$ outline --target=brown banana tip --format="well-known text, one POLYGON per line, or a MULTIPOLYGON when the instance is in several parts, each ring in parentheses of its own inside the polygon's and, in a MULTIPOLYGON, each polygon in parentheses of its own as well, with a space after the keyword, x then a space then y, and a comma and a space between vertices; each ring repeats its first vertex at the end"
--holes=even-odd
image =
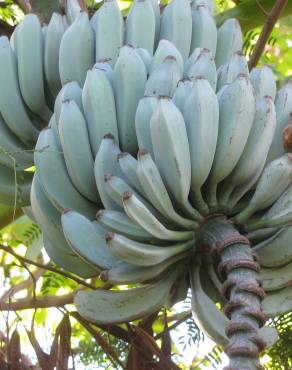
POLYGON ((167 95, 159 95, 158 99, 161 100, 171 100, 171 97, 167 95))
POLYGON ((109 278, 109 275, 108 270, 105 270, 101 272, 100 275, 100 279, 105 282, 107 282, 109 278))
POLYGON ((202 48, 200 52, 201 53, 209 53, 210 51, 210 49, 206 48, 202 48))
POLYGON ((105 234, 105 239, 106 243, 110 243, 110 242, 114 237, 114 233, 109 233, 105 234))
POLYGON ((131 47, 129 48, 135 49, 135 47, 131 44, 126 44, 123 46, 131 47))
POLYGON ((113 176, 113 174, 111 173, 107 173, 109 174, 105 174, 104 177, 104 182, 106 182, 110 180, 113 176))
POLYGON ((165 57, 164 61, 167 60, 172 60, 176 61, 177 60, 173 55, 169 55, 165 57))
POLYGON ((106 136, 105 134, 103 138, 105 139, 109 139, 114 140, 114 136, 110 133, 107 133, 106 136))
POLYGON ((142 157, 141 156, 149 154, 149 151, 145 149, 140 149, 138 152, 138 157, 142 157))
POLYGON ((190 82, 191 80, 188 76, 184 76, 183 78, 178 81, 177 86, 179 86, 179 84, 189 81, 190 82))
POLYGON ((195 77, 195 80, 206 80, 206 79, 203 75, 199 75, 195 77))
POLYGON ((124 157, 128 156, 128 153, 126 152, 122 152, 118 154, 117 157, 117 161, 119 161, 119 160, 124 158, 124 157))
POLYGON ((66 214, 73 211, 72 210, 72 209, 67 208, 69 209, 64 209, 62 213, 62 215, 66 214))
POLYGON ((129 199, 133 196, 133 192, 127 191, 123 193, 123 200, 125 201, 129 199))
POLYGON ((96 219, 98 220, 102 215, 104 211, 105 210, 99 210, 96 214, 96 219))
POLYGON ((292 119, 290 119, 290 123, 284 128, 283 133, 283 146, 286 152, 292 152, 292 119))
POLYGON ((264 99, 274 100, 273 99, 270 95, 264 95, 264 99))

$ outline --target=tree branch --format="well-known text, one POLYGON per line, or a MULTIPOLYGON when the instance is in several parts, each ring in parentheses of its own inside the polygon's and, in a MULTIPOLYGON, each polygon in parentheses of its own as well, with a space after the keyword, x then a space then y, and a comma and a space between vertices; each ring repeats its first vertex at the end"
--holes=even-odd
POLYGON ((0 302, 0 311, 15 311, 29 309, 45 308, 56 307, 61 307, 65 305, 73 303, 74 295, 74 291, 65 295, 59 296, 48 296, 32 298, 28 299, 26 298, 17 300, 17 301, 8 303, 0 302))
POLYGON ((249 69, 250 69, 254 68, 257 64, 265 48, 265 46, 274 27, 274 26, 278 19, 282 11, 287 4, 288 0, 277 0, 274 6, 268 15, 265 22, 264 26, 255 46, 249 62, 249 69))

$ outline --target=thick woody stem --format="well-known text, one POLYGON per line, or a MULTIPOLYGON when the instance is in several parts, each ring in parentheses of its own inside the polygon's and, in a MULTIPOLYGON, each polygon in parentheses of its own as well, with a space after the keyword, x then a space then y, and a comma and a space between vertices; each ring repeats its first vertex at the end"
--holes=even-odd
POLYGON ((264 297, 264 292, 261 286, 259 275, 259 271, 260 267, 247 239, 239 233, 235 226, 231 223, 223 216, 208 219, 206 223, 201 226, 200 233, 200 241, 202 245, 207 246, 220 257, 220 262, 218 266, 218 271, 224 281, 223 288, 223 293, 229 301, 225 308, 225 314, 230 319, 230 323, 226 330, 226 333, 229 339, 229 345, 224 349, 230 360, 230 364, 224 370, 254 370, 262 368, 259 361, 259 355, 266 345, 259 335, 259 328, 263 326, 265 322, 265 317, 261 308, 261 302, 264 297))

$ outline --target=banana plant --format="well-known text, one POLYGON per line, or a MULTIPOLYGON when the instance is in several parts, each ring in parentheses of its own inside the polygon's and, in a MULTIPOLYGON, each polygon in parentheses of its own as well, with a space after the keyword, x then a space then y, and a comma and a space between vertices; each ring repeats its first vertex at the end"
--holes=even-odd
POLYGON ((129 322, 149 315, 163 307, 169 308, 185 298, 189 287, 192 292, 193 314, 198 324, 214 341, 223 346, 230 359, 229 369, 258 369, 260 352, 277 336, 274 328, 265 327, 266 319, 291 310, 292 289, 289 285, 291 254, 287 245, 291 232, 292 210, 291 206, 292 158, 282 134, 289 123, 292 106, 292 85, 288 83, 277 92, 272 71, 267 66, 250 71, 242 51, 243 44, 240 23, 235 19, 228 19, 217 29, 214 17, 214 3, 210 0, 173 0, 160 15, 159 4, 154 0, 135 1, 125 22, 115 0, 106 0, 100 9, 90 18, 77 1, 68 1, 65 15, 54 14, 47 27, 42 28, 36 16, 29 14, 15 30, 10 41, 4 37, 0 38, 0 105, 7 144, 12 145, 9 139, 12 134, 27 147, 37 139, 34 151, 35 171, 31 187, 30 200, 34 218, 42 230, 46 252, 56 264, 84 278, 97 276, 113 286, 130 285, 136 288, 103 290, 84 290, 76 292, 75 303, 80 315, 91 322, 102 324, 129 322))

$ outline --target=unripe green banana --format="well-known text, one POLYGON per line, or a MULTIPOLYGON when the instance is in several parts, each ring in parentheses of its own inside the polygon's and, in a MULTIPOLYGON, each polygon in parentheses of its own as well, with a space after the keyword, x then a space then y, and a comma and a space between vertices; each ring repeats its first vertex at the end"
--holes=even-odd
POLYGON ((283 142, 283 132, 284 128, 288 125, 291 117, 292 108, 292 83, 289 82, 283 86, 277 93, 275 101, 276 114, 277 118, 277 123, 276 130, 274 136, 267 159, 267 163, 269 163, 276 158, 277 158, 285 153, 283 142))
POLYGON ((139 102, 136 113, 135 118, 135 126, 138 143, 139 148, 148 150, 151 154, 153 158, 154 157, 152 145, 152 142, 150 128, 150 121, 153 113, 158 103, 158 98, 155 96, 144 96, 139 102))
POLYGON ((178 50, 173 43, 168 40, 162 39, 159 42, 158 46, 153 57, 151 66, 150 70, 150 74, 160 66, 163 62, 167 56, 173 56, 176 60, 179 66, 181 73, 183 73, 184 62, 182 56, 178 50))
POLYGON ((292 158, 290 153, 289 153, 273 161, 266 166, 260 178, 253 196, 247 207, 238 215, 236 217, 236 221, 239 223, 243 223, 254 213, 261 210, 265 209, 273 204, 291 183, 292 179, 292 158))
POLYGON ((139 48, 143 48, 147 50, 152 56, 153 52, 155 39, 155 16, 154 12, 153 7, 150 0, 137 0, 133 2, 133 3, 126 20, 126 43, 135 47, 139 48))
MULTIPOLYGON (((143 61, 147 72, 147 77, 150 73, 152 61, 152 56, 149 52, 149 51, 143 48, 137 48, 136 51, 139 55, 143 61)), ((148 1, 150 0, 145 0, 148 1)))
POLYGON ((106 236, 107 242, 111 253, 119 259, 126 262, 136 265, 141 266, 152 266, 157 265, 165 261, 174 256, 184 252, 188 251, 192 248, 194 241, 189 241, 182 243, 176 244, 172 244, 168 246, 163 246, 148 244, 140 243, 129 239, 121 235, 111 233, 106 236))
POLYGON ((94 161, 91 150, 86 122, 76 103, 72 100, 63 101, 62 106, 59 124, 59 134, 62 146, 65 161, 68 172, 73 184, 83 196, 93 202, 97 202, 99 198, 94 175, 94 161))
POLYGON ((167 96, 172 97, 176 88, 178 82, 182 77, 180 69, 176 59, 172 56, 167 56, 161 65, 152 72, 149 77, 146 83, 145 90, 145 96, 167 96))
POLYGON ((26 104, 32 112, 39 116, 45 121, 49 121, 50 117, 52 113, 48 107, 46 102, 44 86, 44 69, 43 64, 44 60, 44 45, 42 29, 38 17, 33 14, 27 14, 19 26, 19 29, 17 33, 17 49, 18 71, 18 76, 21 93, 26 104))
POLYGON ((267 317, 276 317, 282 315, 291 311, 292 307, 291 303, 292 299, 292 289, 291 285, 289 286, 284 288, 276 291, 274 292, 268 293, 262 303, 263 311, 267 317))
POLYGON ((239 75, 231 84, 227 86, 221 94, 219 92, 219 130, 216 151, 213 164, 210 175, 208 179, 208 201, 212 207, 216 205, 216 194, 217 184, 226 178, 232 171, 235 167, 244 149, 246 143, 254 120, 255 108, 255 99, 252 86, 248 78, 244 75, 239 75))
POLYGON ((221 26, 218 31, 218 36, 216 54, 216 59, 215 57, 217 68, 218 68, 227 62, 235 52, 242 51, 243 43, 242 34, 241 30, 240 25, 237 19, 230 18, 225 21, 221 26))
POLYGON ((188 0, 172 0, 165 8, 162 14, 161 18, 160 39, 166 39, 172 42, 177 48, 180 52, 184 60, 186 60, 188 56, 190 51, 192 32, 192 16, 190 4, 188 0))
POLYGON ((213 0, 193 0, 192 3, 192 7, 195 7, 203 5, 208 7, 209 11, 212 15, 214 14, 215 6, 215 1, 213 0))
MULTIPOLYGON (((203 77, 207 79, 214 90, 216 90, 217 78, 217 74, 216 67, 213 56, 212 56, 211 52, 207 49, 199 49, 200 51, 196 58, 190 66, 186 74, 192 80, 196 79, 198 77, 203 77)), ((195 52, 194 57, 196 54, 195 52)))
POLYGON ((273 101, 271 97, 265 95, 265 97, 257 99, 256 106, 256 111, 254 121, 246 144, 243 152, 236 166, 231 173, 221 185, 222 197, 220 197, 220 204, 227 206, 229 196, 236 186, 247 183, 254 178, 258 170, 265 162, 274 134, 276 126, 276 115, 273 101))
POLYGON ((184 108, 184 106, 189 95, 191 94, 193 83, 188 77, 184 78, 178 82, 177 87, 174 93, 172 100, 173 102, 180 111, 183 112, 184 108))
POLYGON ((51 128, 54 134, 57 146, 60 152, 61 150, 62 152, 62 147, 59 134, 59 130, 58 125, 56 121, 55 114, 53 114, 49 122, 48 127, 51 128))
POLYGON ((96 156, 101 142, 105 134, 111 133, 116 139, 118 145, 118 130, 114 95, 112 87, 105 74, 105 73, 98 69, 95 68, 87 72, 87 75, 82 93, 82 98, 84 113, 87 123, 90 142, 94 157, 96 156))
POLYGON ((63 35, 68 26, 65 16, 63 16, 54 12, 48 25, 46 37, 45 47, 44 54, 44 68, 46 80, 51 93, 55 98, 61 88, 61 83, 59 71, 59 53, 61 41, 63 35))
POLYGON ((19 88, 17 70, 17 64, 15 55, 10 46, 9 39, 3 35, 0 39, 0 83, 1 87, 0 92, 0 107, 1 113, 8 127, 19 139, 25 143, 32 143, 38 137, 38 130, 33 125, 25 109, 19 88))
POLYGON ((111 268, 117 261, 117 260, 110 252, 106 244, 106 241, 104 237, 106 230, 101 228, 96 222, 92 222, 82 215, 74 211, 70 210, 63 213, 61 218, 63 231, 66 239, 68 243, 75 252, 101 272, 102 270, 111 268))
POLYGON ((118 155, 117 159, 119 163, 121 170, 123 173, 125 178, 130 185, 130 186, 135 188, 140 194, 144 196, 146 194, 145 193, 139 179, 138 174, 138 161, 132 156, 128 153, 122 153, 118 155))
POLYGON ((155 48, 156 48, 159 41, 160 29, 160 22, 161 18, 160 13, 160 5, 158 1, 156 0, 150 0, 150 2, 152 6, 155 17, 155 45, 154 43, 155 48))
POLYGON ((204 5, 199 5, 192 3, 192 30, 191 49, 190 49, 192 53, 195 48, 206 48, 210 50, 212 54, 213 58, 214 58, 216 54, 217 38, 217 29, 215 21, 213 16, 210 12, 208 7, 204 5))
POLYGON ((226 84, 232 83, 239 74, 243 74, 249 77, 249 73, 247 61, 245 55, 240 52, 235 52, 231 57, 226 63, 219 68, 218 72, 217 91, 218 91, 226 84))
POLYGON ((263 287, 266 292, 273 291, 275 291, 286 287, 290 285, 292 278, 292 264, 291 262, 280 268, 262 268, 260 274, 260 278, 262 279, 263 283, 263 287))
POLYGON ((142 241, 146 242, 152 239, 155 240, 151 234, 146 231, 141 227, 135 223, 123 212, 116 211, 110 210, 100 210, 96 216, 99 223, 107 229, 118 234, 120 234, 137 241, 142 241))
POLYGON ((193 51, 185 62, 184 65, 184 75, 187 75, 189 68, 195 63, 198 58, 200 54, 204 48, 197 48, 193 50, 193 51))
POLYGON ((194 80, 192 90, 185 103, 183 113, 189 140, 191 163, 191 189, 196 207, 203 212, 207 212, 208 208, 203 200, 201 192, 201 187, 205 182, 211 170, 215 154, 218 134, 219 118, 219 107, 216 95, 208 81, 202 78, 198 78, 194 80))
POLYGON ((74 21, 65 32, 62 38, 60 46, 59 65, 59 69, 62 86, 69 82, 76 81, 81 86, 83 86, 86 76, 87 71, 94 65, 94 36, 92 28, 90 26, 88 15, 86 12, 80 12, 74 21))
POLYGON ((73 100, 78 106, 81 112, 83 112, 82 97, 82 90, 78 84, 78 83, 74 81, 66 84, 65 84, 59 92, 56 98, 54 106, 54 110, 55 118, 57 125, 59 124, 60 116, 61 112, 62 102, 66 100, 73 100))
POLYGON ((93 69, 97 69, 102 71, 105 75, 113 87, 113 70, 110 63, 111 60, 109 59, 104 59, 99 61, 93 66, 93 69))
POLYGON ((66 0, 65 15, 66 13, 67 20, 69 24, 71 24, 75 21, 79 14, 82 10, 81 8, 78 0, 66 0))
POLYGON ((109 58, 112 60, 110 62, 112 66, 114 66, 118 57, 119 51, 123 44, 124 36, 124 22, 122 14, 120 9, 116 0, 106 0, 99 10, 97 11, 95 28, 96 34, 96 61, 109 58))
POLYGON ((39 174, 42 187, 46 195, 52 204, 62 213, 65 209, 73 209, 83 214, 90 219, 94 219, 97 209, 96 205, 85 198, 78 192, 72 183, 67 171, 66 165, 64 161, 63 155, 60 151, 52 129, 49 128, 42 131, 39 136, 36 146, 35 153, 35 163, 38 169, 39 174))
POLYGON ((263 67, 257 68, 253 68, 250 74, 250 76, 251 82, 254 88, 255 92, 257 98, 266 96, 270 96, 274 101, 276 94, 276 83, 274 75, 272 70, 269 66, 265 65, 263 67))
POLYGON ((139 100, 143 97, 147 76, 146 69, 142 60, 136 51, 132 47, 126 46, 121 49, 120 55, 114 68, 114 87, 119 134, 119 139, 122 150, 135 155, 137 150, 137 140, 134 127, 135 125, 135 115, 139 100))

